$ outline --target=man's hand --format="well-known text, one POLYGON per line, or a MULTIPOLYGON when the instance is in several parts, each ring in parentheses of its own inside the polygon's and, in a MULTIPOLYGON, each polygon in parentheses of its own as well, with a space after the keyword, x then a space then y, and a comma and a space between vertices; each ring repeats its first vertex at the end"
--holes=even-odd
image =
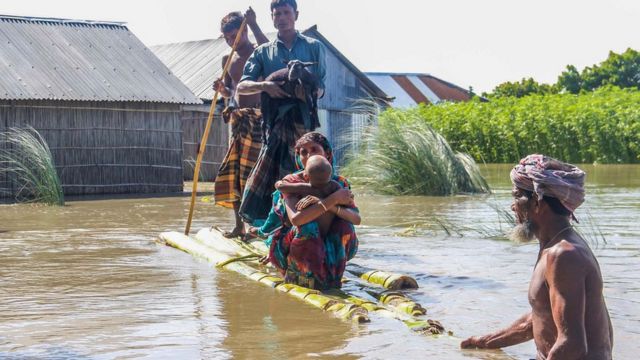
POLYGON ((460 347, 463 349, 482 349, 486 348, 486 341, 482 338, 484 337, 471 337, 461 342, 460 347))
POLYGON ((213 90, 221 92, 223 91, 225 87, 223 82, 221 78, 219 78, 215 80, 213 84, 213 90))
POLYGON ((287 98, 291 96, 280 87, 280 86, 284 84, 284 81, 279 82, 269 81, 263 81, 261 87, 262 91, 266 92, 270 97, 275 98, 287 98))
POLYGON ((247 24, 250 25, 257 24, 256 15, 255 11, 250 7, 249 7, 244 14, 245 19, 247 20, 247 24))
POLYGON ((223 80, 220 78, 215 80, 212 87, 214 91, 215 91, 219 92, 222 96, 226 98, 231 97, 231 94, 229 90, 225 85, 223 80))
POLYGON ((300 211, 310 206, 319 202, 320 202, 320 199, 314 196, 308 195, 300 200, 296 205, 296 211, 300 211))

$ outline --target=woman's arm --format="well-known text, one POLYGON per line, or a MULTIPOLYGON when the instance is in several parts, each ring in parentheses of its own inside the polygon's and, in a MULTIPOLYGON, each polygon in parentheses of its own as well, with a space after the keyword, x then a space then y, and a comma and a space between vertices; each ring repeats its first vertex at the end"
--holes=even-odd
POLYGON ((286 181, 286 178, 282 180, 275 183, 275 188, 284 194, 297 195, 301 197, 305 196, 310 195, 321 198, 325 195, 319 190, 311 187, 309 183, 293 183, 286 181))
POLYGON ((321 201, 299 211, 296 209, 296 205, 299 200, 299 197, 293 196, 289 196, 285 198, 285 205, 289 219, 292 225, 297 226, 303 225, 315 220, 327 211, 339 205, 346 205, 350 203, 352 194, 350 190, 346 189, 340 189, 321 201))
POLYGON ((360 225, 361 221, 361 217, 358 211, 351 207, 343 206, 337 206, 330 210, 335 213, 335 215, 355 225, 360 225))

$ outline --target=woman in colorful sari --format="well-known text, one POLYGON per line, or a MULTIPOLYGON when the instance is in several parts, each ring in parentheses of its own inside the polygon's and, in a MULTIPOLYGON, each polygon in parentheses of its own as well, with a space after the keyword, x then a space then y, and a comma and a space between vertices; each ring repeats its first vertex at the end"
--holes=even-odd
MULTIPOLYGON (((341 281, 347 261, 353 258, 357 250, 358 244, 354 226, 359 224, 361 220, 358 210, 353 201, 353 196, 347 179, 334 173, 331 179, 339 184, 338 190, 327 193, 321 189, 312 187, 304 168, 309 158, 315 155, 323 156, 333 164, 333 154, 329 141, 321 133, 311 132, 302 136, 295 145, 296 163, 301 170, 287 176, 275 185, 278 190, 274 195, 272 215, 278 216, 275 222, 273 217, 260 229, 264 233, 276 227, 270 234, 267 243, 270 247, 269 260, 284 276, 286 282, 321 290, 341 287, 341 281), (334 216, 328 229, 322 229, 317 220, 327 216, 334 216)), ((325 188, 335 190, 331 185, 325 188)))

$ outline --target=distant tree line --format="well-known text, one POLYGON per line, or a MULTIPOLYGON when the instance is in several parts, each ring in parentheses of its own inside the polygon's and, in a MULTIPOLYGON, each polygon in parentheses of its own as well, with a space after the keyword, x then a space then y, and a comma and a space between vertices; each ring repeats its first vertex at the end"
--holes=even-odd
POLYGON ((505 82, 495 87, 491 93, 482 93, 483 97, 490 98, 513 97, 519 98, 534 94, 544 95, 549 94, 568 93, 577 94, 583 92, 589 92, 607 85, 623 88, 634 88, 640 91, 640 53, 630 48, 620 54, 611 51, 607 59, 597 65, 586 67, 580 72, 574 65, 568 65, 565 70, 559 76, 556 84, 542 84, 531 78, 524 78, 518 82, 505 82))

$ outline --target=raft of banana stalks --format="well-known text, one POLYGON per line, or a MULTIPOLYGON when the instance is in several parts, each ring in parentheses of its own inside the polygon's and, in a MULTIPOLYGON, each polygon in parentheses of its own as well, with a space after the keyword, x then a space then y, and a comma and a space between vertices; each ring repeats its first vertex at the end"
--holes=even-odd
POLYGON ((319 291, 284 282, 271 266, 260 265, 259 258, 267 254, 267 248, 261 240, 255 239, 245 243, 239 239, 228 239, 216 228, 200 230, 194 238, 177 232, 165 232, 160 234, 160 240, 166 244, 212 263, 217 267, 233 271, 253 280, 300 299, 309 304, 341 319, 361 323, 370 321, 369 313, 381 316, 397 319, 413 331, 426 334, 442 334, 446 331, 439 322, 425 318, 426 310, 403 293, 400 289, 410 289, 417 288, 417 282, 409 276, 368 269, 355 265, 349 265, 347 272, 357 277, 343 280, 362 289, 372 300, 366 299, 351 292, 338 289, 319 291))

